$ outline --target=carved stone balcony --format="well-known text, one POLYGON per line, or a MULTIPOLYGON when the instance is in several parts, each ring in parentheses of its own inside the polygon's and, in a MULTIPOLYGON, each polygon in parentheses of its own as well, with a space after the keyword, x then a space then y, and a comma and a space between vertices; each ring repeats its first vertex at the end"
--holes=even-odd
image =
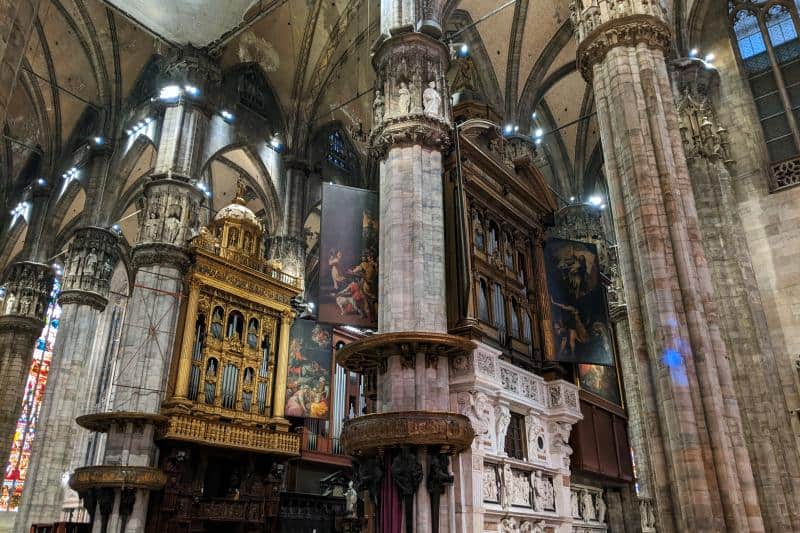
POLYGON ((212 446, 246 451, 258 453, 291 456, 296 456, 300 454, 300 435, 279 430, 255 426, 238 425, 214 420, 205 420, 188 415, 176 414, 169 414, 168 423, 159 430, 158 435, 159 439, 177 440, 212 446))

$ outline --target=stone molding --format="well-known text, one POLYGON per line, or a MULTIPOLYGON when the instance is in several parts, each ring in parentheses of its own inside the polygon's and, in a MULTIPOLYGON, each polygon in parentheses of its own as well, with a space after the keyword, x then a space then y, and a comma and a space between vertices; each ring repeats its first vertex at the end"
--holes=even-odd
POLYGON ((372 335, 346 345, 336 355, 336 360, 338 364, 352 371, 363 373, 376 369, 382 374, 387 371, 387 359, 394 356, 401 356, 410 366, 418 353, 426 353, 429 366, 434 364, 433 358, 446 357, 454 358, 463 357, 475 348, 475 343, 469 340, 458 336, 440 333, 424 332, 398 332, 372 335))
POLYGON ((77 468, 69 480, 69 486, 77 492, 83 492, 90 489, 102 487, 109 488, 135 488, 155 491, 160 490, 166 485, 167 475, 158 468, 135 466, 100 465, 77 468))
POLYGON ((604 60, 607 54, 611 49, 621 46, 633 47, 639 44, 644 44, 650 48, 667 54, 672 40, 672 33, 668 24, 656 16, 648 15, 633 15, 611 20, 597 26, 578 46, 577 57, 578 68, 587 82, 591 83, 593 76, 593 67, 604 60))
POLYGON ((30 317, 11 315, 0 316, 0 332, 9 331, 13 331, 38 336, 41 332, 44 324, 42 320, 36 318, 30 317))
POLYGON ((475 434, 471 426, 469 418, 463 415, 445 412, 412 411, 414 412, 393 412, 364 415, 347 421, 342 430, 341 443, 349 455, 366 456, 372 455, 383 449, 402 446, 440 446, 443 452, 458 453, 468 448, 473 441, 475 434))
POLYGON ((191 264, 191 260, 187 250, 170 244, 160 243, 149 243, 135 246, 132 251, 131 258, 131 262, 134 270, 149 266, 160 265, 168 265, 173 266, 182 272, 186 272, 191 264))

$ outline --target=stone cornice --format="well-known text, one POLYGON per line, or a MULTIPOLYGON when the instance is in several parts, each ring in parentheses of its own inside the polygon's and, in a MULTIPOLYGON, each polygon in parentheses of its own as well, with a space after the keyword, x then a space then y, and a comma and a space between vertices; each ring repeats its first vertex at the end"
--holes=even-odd
POLYGON ((634 15, 611 20, 600 25, 585 38, 579 45, 577 53, 577 60, 578 68, 587 82, 591 82, 593 75, 593 66, 603 60, 611 49, 620 46, 635 46, 643 42, 649 47, 667 53, 672 39, 672 33, 669 27, 663 20, 651 15, 634 15))
POLYGON ((132 253, 132 263, 135 270, 143 267, 157 265, 166 265, 173 266, 182 272, 186 272, 191 262, 188 251, 184 248, 169 244, 163 243, 147 243, 134 246, 132 253))
POLYGON ((421 114, 398 117, 386 118, 380 128, 374 129, 370 137, 371 148, 379 159, 383 159, 391 148, 396 147, 414 145, 419 145, 444 152, 448 150, 452 143, 449 123, 437 117, 433 117, 421 114))
POLYGON ((0 333, 7 331, 13 331, 38 336, 41 332, 44 325, 43 321, 36 318, 14 315, 4 315, 0 317, 0 333))
POLYGON ((86 305, 102 312, 106 307, 108 302, 107 298, 99 294, 90 291, 82 290, 67 290, 59 293, 58 301, 61 306, 70 305, 86 305))

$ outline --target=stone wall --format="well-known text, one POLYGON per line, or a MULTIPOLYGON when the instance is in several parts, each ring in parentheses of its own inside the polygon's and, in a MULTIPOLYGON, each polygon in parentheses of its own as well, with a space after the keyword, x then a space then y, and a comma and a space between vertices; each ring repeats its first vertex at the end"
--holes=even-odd
MULTIPOLYGON (((797 375, 795 363, 800 355, 800 186, 771 194, 769 190, 766 149, 747 80, 741 75, 732 46, 728 29, 721 21, 727 21, 724 4, 709 9, 704 26, 693 46, 715 54, 714 64, 719 71, 721 80, 717 108, 720 122, 730 131, 732 157, 737 163, 732 173, 734 192, 757 282, 758 294, 751 294, 751 298, 761 299, 773 348, 789 410, 800 407, 797 392, 797 375)), ((800 432, 797 417, 792 417, 794 433, 800 432)))

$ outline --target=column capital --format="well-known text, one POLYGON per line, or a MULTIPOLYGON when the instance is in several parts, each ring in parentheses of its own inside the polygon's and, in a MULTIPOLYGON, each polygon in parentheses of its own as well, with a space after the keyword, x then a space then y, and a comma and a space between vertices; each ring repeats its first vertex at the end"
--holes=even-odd
POLYGON ((10 316, 38 321, 40 329, 46 312, 48 303, 53 285, 54 277, 52 266, 42 263, 22 261, 10 265, 4 284, 6 293, 1 316, 10 316))
POLYGON ((101 311, 106 307, 112 273, 119 259, 118 243, 119 239, 118 235, 107 229, 98 227, 86 227, 77 230, 70 246, 65 266, 65 271, 62 290, 58 300, 61 305, 73 304, 80 305, 89 305, 101 311))
POLYGON ((451 144, 450 100, 445 76, 449 63, 450 55, 447 46, 425 33, 409 32, 399 34, 384 40, 377 45, 373 59, 373 66, 377 75, 375 95, 373 103, 373 127, 370 137, 370 146, 382 157, 390 147, 397 145, 422 145, 438 150, 446 150, 451 144))
MULTIPOLYGON (((584 13, 585 18, 581 18, 573 11, 573 20, 579 20, 575 24, 578 29, 575 33, 578 37, 577 66, 586 81, 591 82, 595 65, 603 61, 610 50, 620 46, 635 46, 639 44, 644 44, 653 49, 660 50, 666 54, 669 49, 672 38, 672 33, 670 28, 663 18, 649 14, 634 14, 622 17, 612 18, 597 25, 590 21, 594 21, 591 10, 597 8, 588 8, 584 13)), ((595 20, 601 20, 599 14, 595 20)))
POLYGON ((189 259, 186 247, 189 240, 198 234, 200 217, 203 200, 202 192, 189 183, 167 177, 155 179, 146 185, 144 192, 138 201, 139 213, 138 217, 139 227, 136 244, 133 251, 133 263, 135 268, 156 264, 171 264, 183 270, 188 267, 189 259))

